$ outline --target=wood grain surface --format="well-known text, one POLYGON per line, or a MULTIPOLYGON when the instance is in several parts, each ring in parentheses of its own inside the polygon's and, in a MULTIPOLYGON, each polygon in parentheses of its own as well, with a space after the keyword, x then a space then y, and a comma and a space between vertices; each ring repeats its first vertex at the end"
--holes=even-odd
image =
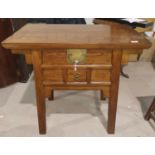
POLYGON ((124 27, 118 28, 120 27, 113 27, 109 25, 65 25, 39 24, 27 24, 18 31, 11 36, 9 38, 2 42, 2 44, 5 48, 16 49, 24 49, 33 48, 37 49, 44 48, 95 48, 129 48, 127 49, 134 48, 146 48, 150 47, 150 42, 143 37, 145 36, 142 36, 135 31, 131 29, 124 27))

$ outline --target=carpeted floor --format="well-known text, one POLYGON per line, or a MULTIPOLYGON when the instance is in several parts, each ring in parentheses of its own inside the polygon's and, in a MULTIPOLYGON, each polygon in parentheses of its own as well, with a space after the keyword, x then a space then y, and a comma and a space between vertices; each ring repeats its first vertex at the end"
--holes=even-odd
MULTIPOLYGON (((130 77, 129 79, 122 77, 120 79, 120 84, 118 104, 117 114, 116 131, 114 135, 108 135, 106 131, 107 112, 108 100, 104 101, 100 101, 98 91, 55 91, 55 101, 46 101, 47 113, 47 134, 43 136, 61 136, 59 137, 68 136, 96 136, 100 137, 107 136, 155 136, 155 124, 151 119, 149 122, 145 121, 143 117, 155 94, 155 70, 152 64, 147 62, 137 62, 135 63, 131 63, 123 69, 128 73, 130 77)), ((34 83, 32 75, 28 83, 18 83, 0 90, 0 136, 41 136, 38 132, 37 115, 36 111, 34 83)))

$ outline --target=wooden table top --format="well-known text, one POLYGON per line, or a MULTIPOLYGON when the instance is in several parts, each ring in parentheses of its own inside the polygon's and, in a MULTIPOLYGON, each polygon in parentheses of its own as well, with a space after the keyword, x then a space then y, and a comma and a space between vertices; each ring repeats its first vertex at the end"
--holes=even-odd
POLYGON ((138 33, 134 30, 126 27, 113 27, 109 25, 70 25, 65 24, 65 25, 60 24, 54 25, 56 24, 26 24, 26 25, 16 32, 11 36, 2 42, 3 47, 11 49, 25 49, 56 48, 133 48, 131 49, 139 48, 143 49, 144 48, 148 48, 152 45, 151 44, 144 36, 138 33))

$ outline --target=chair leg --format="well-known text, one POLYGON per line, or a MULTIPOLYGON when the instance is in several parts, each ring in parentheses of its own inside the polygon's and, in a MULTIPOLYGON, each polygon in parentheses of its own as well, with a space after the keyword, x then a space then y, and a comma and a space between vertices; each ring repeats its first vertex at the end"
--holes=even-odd
POLYGON ((126 78, 129 78, 129 75, 125 73, 124 74, 123 67, 125 66, 121 66, 121 75, 126 78))
POLYGON ((54 90, 52 88, 51 92, 51 96, 47 99, 51 101, 54 100, 54 90))
POLYGON ((144 120, 149 120, 151 116, 151 112, 155 111, 155 97, 154 99, 146 114, 144 118, 146 119, 144 120))

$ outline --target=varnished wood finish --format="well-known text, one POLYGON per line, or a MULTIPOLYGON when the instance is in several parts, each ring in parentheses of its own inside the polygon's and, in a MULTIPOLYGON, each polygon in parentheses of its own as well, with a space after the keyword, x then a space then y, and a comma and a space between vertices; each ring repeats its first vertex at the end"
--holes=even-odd
MULTIPOLYGON (((86 60, 85 65, 96 64, 107 64, 105 65, 111 64, 111 54, 112 50, 106 49, 88 49, 87 52, 86 60)), ((44 50, 43 59, 43 64, 49 65, 53 64, 51 65, 66 65, 68 64, 67 59, 67 53, 66 55, 67 49, 53 49, 51 50, 44 50)))
POLYGON ((116 49, 113 51, 112 58, 112 65, 114 66, 116 66, 112 68, 111 75, 111 81, 110 96, 109 100, 108 115, 108 126, 107 131, 108 129, 108 133, 114 133, 115 129, 116 112, 117 106, 118 94, 119 82, 119 78, 121 66, 122 51, 120 49, 116 49))
POLYGON ((105 100, 104 91, 105 90, 100 90, 100 98, 101 100, 105 100))
POLYGON ((51 101, 54 100, 54 90, 52 88, 51 93, 51 94, 49 98, 47 98, 51 101))
MULTIPOLYGON (((134 55, 136 54, 138 58, 141 54, 142 52, 141 48, 140 50, 138 49, 124 49, 123 52, 121 64, 124 65, 128 64, 129 60, 129 56, 134 54, 134 55)), ((94 19, 94 24, 104 24, 111 25, 113 28, 118 29, 122 29, 120 28, 125 29, 123 28, 127 29, 126 28, 130 27, 130 26, 123 24, 122 24, 108 20, 104 19, 106 20, 101 19, 103 20, 99 19, 94 19)), ((129 28, 132 29, 132 28, 133 27, 129 28)), ((124 74, 123 76, 125 76, 124 74)), ((137 28, 136 29, 137 31, 137 28)))
POLYGON ((109 25, 70 25, 62 25, 56 24, 58 25, 46 24, 27 24, 21 29, 15 33, 3 42, 3 46, 7 48, 16 49, 50 49, 57 48, 55 49, 74 48, 85 48, 89 49, 96 48, 94 49, 105 48, 109 49, 118 48, 126 48, 130 49, 137 48, 149 48, 151 44, 144 37, 140 35, 135 31, 126 27, 121 27, 116 28, 109 25), (130 42, 137 39, 138 43, 134 43, 130 42))
POLYGON ((45 98, 52 96, 52 100, 54 97, 53 90, 100 90, 101 99, 104 99, 104 97, 109 97, 108 124, 108 133, 114 133, 115 125, 116 114, 118 93, 119 81, 120 68, 122 51, 126 49, 131 49, 129 50, 148 48, 150 47, 150 43, 142 36, 130 29, 124 27, 120 28, 114 28, 108 25, 63 25, 33 24, 28 24, 21 29, 2 43, 4 47, 12 49, 17 52, 20 50, 24 53, 28 53, 30 62, 32 61, 34 68, 36 85, 37 107, 38 111, 39 129, 40 133, 42 134, 46 132, 45 107, 45 98), (77 64, 77 69, 75 70, 73 65, 68 63, 67 58, 67 49, 73 49, 85 48, 87 51, 85 64, 77 64), (137 40, 137 43, 132 43, 133 40, 137 40))
MULTIPOLYGON (((103 85, 99 84, 101 85, 95 85, 94 83, 94 85, 78 84, 74 84, 66 85, 62 84, 58 84, 56 85, 52 85, 52 88, 55 90, 99 90, 103 89, 104 91, 104 96, 108 97, 110 93, 108 92, 110 92, 110 88, 109 85, 103 85)), ((47 85, 46 83, 45 92, 45 97, 49 97, 51 94, 51 85, 49 82, 47 85)))
POLYGON ((38 120, 39 126, 39 130, 40 134, 42 134, 46 133, 46 123, 45 114, 46 116, 45 109, 46 111, 45 105, 44 90, 42 82, 42 75, 41 68, 42 60, 41 62, 42 58, 42 54, 40 50, 34 50, 32 53, 33 63, 35 79, 36 94, 37 104, 38 120))

